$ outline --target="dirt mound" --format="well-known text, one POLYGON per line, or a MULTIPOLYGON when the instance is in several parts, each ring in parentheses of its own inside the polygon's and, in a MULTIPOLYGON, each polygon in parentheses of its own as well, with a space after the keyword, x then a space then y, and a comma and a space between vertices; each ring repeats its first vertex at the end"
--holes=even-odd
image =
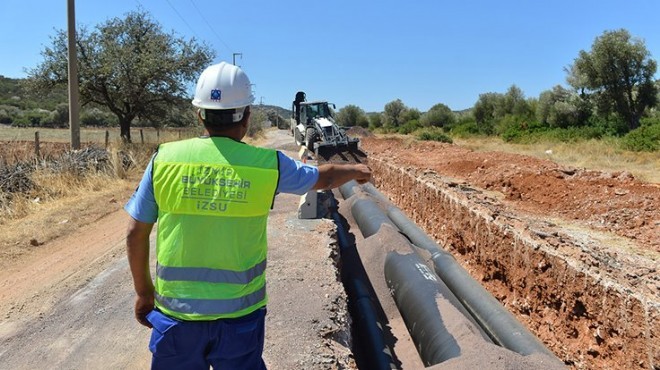
POLYGON ((375 136, 372 132, 365 128, 357 126, 354 126, 349 128, 346 132, 350 137, 355 137, 359 138, 368 137, 373 137, 375 136))
POLYGON ((633 240, 644 250, 660 253, 660 185, 642 183, 626 172, 611 173, 564 167, 551 161, 501 152, 474 152, 468 149, 449 144, 430 142, 416 142, 404 145, 401 139, 385 139, 365 138, 361 141, 366 150, 388 158, 394 163, 434 171, 443 175, 463 180, 475 186, 501 194, 508 206, 541 216, 562 218, 582 222, 588 227, 603 231, 608 231, 633 240))

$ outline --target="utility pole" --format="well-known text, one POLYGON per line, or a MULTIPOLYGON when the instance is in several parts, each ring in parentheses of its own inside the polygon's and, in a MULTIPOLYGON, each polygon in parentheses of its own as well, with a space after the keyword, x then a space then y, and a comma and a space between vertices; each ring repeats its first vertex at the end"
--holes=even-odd
POLYGON ((236 65, 236 60, 235 62, 236 56, 240 56, 242 60, 242 53, 233 53, 233 65, 236 65))
POLYGON ((69 117, 71 140, 71 149, 75 150, 80 149, 80 136, 79 113, 79 96, 78 73, 77 64, 76 41, 75 18, 75 0, 67 0, 68 30, 68 73, 69 117))

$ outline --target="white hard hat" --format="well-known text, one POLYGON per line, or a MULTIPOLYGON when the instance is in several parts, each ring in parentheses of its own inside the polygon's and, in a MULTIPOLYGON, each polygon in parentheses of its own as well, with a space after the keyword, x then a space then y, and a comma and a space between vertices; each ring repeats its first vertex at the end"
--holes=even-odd
POLYGON ((198 80, 194 98, 192 102, 193 106, 203 109, 220 110, 240 108, 250 105, 254 100, 251 89, 251 84, 249 78, 238 66, 222 62, 211 66, 204 70, 198 80))

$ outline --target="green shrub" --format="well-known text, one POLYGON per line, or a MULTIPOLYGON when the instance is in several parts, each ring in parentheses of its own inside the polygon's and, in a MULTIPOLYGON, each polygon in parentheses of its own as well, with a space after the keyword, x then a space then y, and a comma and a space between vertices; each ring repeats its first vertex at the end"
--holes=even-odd
POLYGON ((95 108, 88 109, 81 112, 80 117, 80 122, 82 126, 91 126, 104 127, 111 126, 116 121, 116 117, 112 114, 104 111, 98 108, 94 107, 95 108))
POLYGON ((37 109, 26 111, 19 115, 13 120, 12 125, 20 127, 29 127, 48 126, 52 124, 52 120, 50 112, 45 110, 37 109))
POLYGON ((417 120, 412 120, 407 122, 403 125, 398 128, 398 132, 405 135, 410 134, 415 131, 421 128, 423 128, 422 127, 421 123, 417 120))
POLYGON ((0 124, 8 124, 12 123, 12 119, 8 112, 6 110, 2 109, 0 109, 0 124))
POLYGON ((622 147, 625 149, 637 152, 644 151, 651 152, 660 150, 660 121, 653 124, 643 124, 638 128, 629 132, 629 133, 622 138, 622 147))
POLYGON ((69 109, 68 104, 62 103, 57 105, 55 109, 51 113, 50 118, 54 126, 59 127, 67 127, 69 122, 69 109))
POLYGON ((470 122, 465 122, 457 124, 452 127, 450 133, 451 131, 452 136, 455 136, 463 138, 471 137, 472 136, 485 135, 485 133, 480 130, 478 125, 477 125, 476 121, 468 121, 470 122))
POLYGON ((527 131, 527 127, 526 123, 522 122, 516 117, 508 115, 497 123, 495 127, 496 131, 502 138, 506 142, 521 142, 524 137, 529 136, 529 131, 527 131))
POLYGON ((264 127, 264 122, 268 121, 267 115, 261 110, 251 113, 249 124, 247 131, 247 136, 253 138, 259 136, 263 133, 264 127))
POLYGON ((602 132, 604 136, 621 136, 626 134, 630 130, 626 122, 615 114, 611 114, 606 117, 600 117, 594 114, 589 120, 587 126, 590 127, 596 128, 602 132))
POLYGON ((447 143, 453 143, 452 139, 443 133, 441 129, 435 128, 426 128, 417 131, 416 135, 417 139, 427 141, 437 141, 447 143))

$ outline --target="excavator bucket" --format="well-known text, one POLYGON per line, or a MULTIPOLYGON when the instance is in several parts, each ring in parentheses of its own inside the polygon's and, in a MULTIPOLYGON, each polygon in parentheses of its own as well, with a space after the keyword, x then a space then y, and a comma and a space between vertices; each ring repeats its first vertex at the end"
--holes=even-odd
POLYGON ((331 162, 335 163, 339 162, 356 163, 365 163, 367 155, 358 148, 359 139, 351 139, 346 142, 336 143, 317 143, 315 146, 315 153, 319 163, 324 163, 331 162))

